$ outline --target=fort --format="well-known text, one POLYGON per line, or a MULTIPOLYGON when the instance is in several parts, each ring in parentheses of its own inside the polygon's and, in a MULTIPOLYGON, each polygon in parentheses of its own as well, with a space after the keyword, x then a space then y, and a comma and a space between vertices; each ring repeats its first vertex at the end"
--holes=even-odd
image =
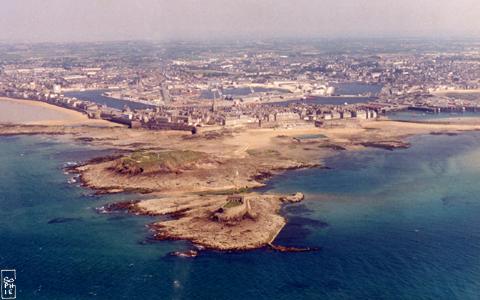
POLYGON ((249 198, 245 199, 242 195, 232 195, 227 197, 226 202, 222 207, 215 211, 212 217, 215 220, 222 222, 228 223, 237 222, 247 218, 255 219, 257 216, 252 210, 249 198))

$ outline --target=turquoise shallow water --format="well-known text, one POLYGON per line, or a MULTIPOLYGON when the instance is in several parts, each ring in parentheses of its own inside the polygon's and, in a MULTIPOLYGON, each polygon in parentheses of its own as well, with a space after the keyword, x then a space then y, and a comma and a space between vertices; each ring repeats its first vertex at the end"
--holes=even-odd
POLYGON ((168 256, 169 252, 190 247, 187 242, 145 242, 150 234, 144 225, 154 219, 121 214, 99 215, 93 209, 109 201, 131 199, 131 195, 92 197, 91 191, 66 183, 70 175, 63 174, 62 166, 65 162, 84 159, 101 154, 86 146, 60 143, 45 137, 0 137, 0 267, 17 269, 18 299, 320 299, 479 299, 480 291, 480 161, 480 133, 469 133, 456 136, 422 136, 411 139, 412 148, 393 152, 378 150, 350 153, 343 152, 328 161, 331 170, 310 170, 294 171, 272 179, 267 189, 282 192, 304 191, 308 199, 302 203, 283 207, 289 223, 276 242, 285 245, 322 247, 319 251, 303 253, 279 253, 264 249, 249 252, 233 253, 204 252, 195 259, 184 259, 168 256))

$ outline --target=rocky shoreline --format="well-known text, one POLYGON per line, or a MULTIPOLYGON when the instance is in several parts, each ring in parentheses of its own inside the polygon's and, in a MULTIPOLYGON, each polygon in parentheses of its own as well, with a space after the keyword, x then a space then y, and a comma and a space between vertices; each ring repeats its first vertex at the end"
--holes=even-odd
MULTIPOLYGON (((189 224, 197 222, 201 228, 214 224, 215 230, 203 231, 196 236, 190 234, 191 229, 177 231, 178 227, 185 226, 185 222, 173 227, 157 222, 149 226, 153 232, 155 240, 181 240, 186 239, 204 248, 226 251, 233 251, 248 250, 268 246, 277 251, 286 252, 294 252, 307 251, 302 248, 291 248, 271 245, 272 243, 285 224, 285 219, 279 215, 280 205, 286 202, 294 203, 302 201, 305 197, 301 192, 294 195, 269 195, 253 193, 248 193, 249 189, 262 186, 264 181, 281 172, 304 168, 311 168, 321 166, 317 164, 297 163, 286 167, 273 168, 267 171, 263 170, 247 179, 255 184, 241 191, 228 189, 211 191, 203 191, 199 194, 192 197, 182 205, 177 204, 168 210, 158 212, 141 206, 142 201, 136 200, 112 203, 97 209, 101 213, 108 213, 118 211, 125 211, 132 214, 154 216, 166 215, 177 221, 187 217, 191 214, 189 224), (213 221, 211 213, 217 210, 225 204, 225 198, 237 192, 244 197, 254 197, 255 218, 242 216, 234 222, 225 223, 213 221), (248 241, 242 241, 242 237, 238 238, 238 243, 232 243, 228 240, 232 234, 231 230, 235 227, 238 231, 251 232, 257 231, 266 232, 261 237, 248 241), (230 228, 230 233, 224 235, 224 241, 214 241, 209 238, 214 237, 227 226, 230 228), (256 205, 262 201, 270 202, 270 206, 256 205), (197 203, 195 198, 200 199, 211 198, 197 203), (203 210, 206 202, 209 207, 209 211, 203 210)), ((111 155, 103 157, 94 158, 86 162, 73 166, 65 167, 66 171, 79 174, 79 180, 83 186, 93 189, 96 194, 127 192, 150 194, 161 192, 157 190, 135 189, 118 186, 99 187, 85 180, 85 172, 88 172, 88 166, 106 163, 120 159, 123 155, 111 155)), ((180 198, 185 197, 185 193, 175 195, 172 201, 176 201, 180 198)), ((169 206, 167 201, 158 201, 160 206, 169 206)), ((111 172, 110 176, 123 176, 111 172)), ((165 193, 159 196, 166 197, 165 193)), ((159 174, 160 177, 166 174, 159 174)))
POLYGON ((156 222, 151 225, 156 239, 177 239, 188 240, 199 247, 224 251, 245 250, 268 247, 278 251, 302 251, 310 249, 284 247, 271 244, 287 222, 280 212, 283 201, 294 202, 304 200, 302 195, 279 195, 254 193, 255 189, 264 186, 266 180, 285 171, 306 168, 325 168, 324 159, 340 151, 354 151, 369 148, 377 148, 385 150, 405 149, 411 145, 404 141, 406 137, 419 134, 454 135, 460 132, 480 129, 480 118, 463 122, 420 123, 384 121, 360 123, 354 128, 271 130, 223 130, 201 133, 193 137, 184 133, 131 130, 124 128, 107 128, 83 126, 75 127, 29 125, 0 125, 0 135, 45 134, 55 136, 62 135, 74 141, 115 150, 115 154, 93 159, 75 166, 67 166, 67 171, 77 174, 82 185, 92 189, 98 194, 129 192, 149 195, 150 199, 115 203, 99 209, 102 214, 115 210, 123 210, 133 214, 156 216, 168 216, 169 219, 156 222), (303 140, 296 137, 306 134, 316 135, 320 133, 323 137, 303 140))
MULTIPOLYGON (((281 252, 301 252, 319 250, 315 248, 289 247, 273 244, 274 240, 286 224, 286 220, 280 213, 281 204, 286 202, 294 203, 304 200, 304 195, 299 192, 293 195, 274 195, 251 193, 250 190, 263 186, 265 181, 276 175, 289 170, 295 170, 307 168, 328 168, 319 163, 308 162, 295 162, 288 165, 276 166, 271 165, 267 168, 257 169, 255 173, 241 174, 249 177, 244 181, 249 183, 240 191, 224 185, 221 189, 203 190, 184 190, 180 193, 176 192, 171 196, 171 191, 150 189, 134 189, 121 186, 100 186, 85 177, 85 173, 89 172, 91 167, 121 159, 121 155, 93 159, 79 166, 70 169, 75 172, 80 174, 80 179, 83 185, 93 189, 98 193, 134 192, 147 194, 158 195, 158 199, 140 200, 112 203, 98 210, 105 213, 121 210, 136 215, 160 216, 164 215, 170 217, 170 221, 160 221, 149 225, 155 240, 188 240, 197 246, 207 249, 226 251, 242 251, 266 247, 281 252), (242 216, 233 222, 219 222, 213 219, 213 213, 223 206, 227 197, 236 194, 249 197, 255 196, 256 216, 270 218, 266 221, 249 216, 242 216), (261 202, 269 203, 270 206, 256 205, 261 202), (155 200, 155 205, 144 205, 155 200), (255 237, 259 232, 266 234, 255 237), (202 230, 195 230, 195 225, 202 230), (182 197, 188 199, 182 202, 182 197), (190 195, 197 192, 195 196, 190 195)), ((380 148, 390 150, 409 147, 408 143, 397 141, 380 141, 376 143, 364 143, 362 146, 380 148)), ((105 164, 102 168, 108 172, 107 177, 124 177, 128 180, 131 176, 117 174, 105 164)), ((166 181, 167 173, 148 175, 166 181)), ((182 176, 183 172, 175 170, 175 177, 182 176)), ((190 254, 178 253, 179 256, 190 256, 190 254)), ((340 149, 335 151, 344 151, 340 149)))
POLYGON ((158 221, 149 225, 155 240, 189 240, 196 248, 227 251, 242 251, 255 249, 267 246, 277 251, 284 252, 303 252, 317 249, 273 245, 273 242, 286 223, 285 219, 279 214, 282 203, 292 203, 302 201, 304 196, 300 193, 290 196, 285 196, 251 193, 243 195, 245 201, 249 201, 254 214, 242 214, 229 221, 215 219, 214 214, 220 207, 224 206, 225 196, 204 196, 200 201, 197 196, 183 196, 183 201, 178 198, 164 198, 144 200, 135 200, 111 203, 97 209, 98 213, 106 213, 125 212, 136 215, 155 216, 169 216, 168 220, 158 221))

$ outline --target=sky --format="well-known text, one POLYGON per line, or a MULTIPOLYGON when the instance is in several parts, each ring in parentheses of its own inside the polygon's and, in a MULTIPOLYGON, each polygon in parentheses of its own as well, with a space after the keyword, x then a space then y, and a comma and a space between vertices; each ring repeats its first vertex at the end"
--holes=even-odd
POLYGON ((427 37, 433 38, 452 37, 480 37, 480 0, 0 0, 0 41, 51 42, 133 40, 180 40, 248 38, 257 39, 284 38, 310 38, 427 37))

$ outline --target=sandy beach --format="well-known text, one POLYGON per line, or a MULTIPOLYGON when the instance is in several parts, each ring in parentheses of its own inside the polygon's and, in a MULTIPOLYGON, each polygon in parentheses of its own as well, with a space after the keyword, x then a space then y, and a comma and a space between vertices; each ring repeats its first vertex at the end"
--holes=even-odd
POLYGON ((0 97, 0 123, 36 125, 63 125, 67 126, 80 125, 109 126, 117 126, 113 123, 102 120, 94 120, 90 119, 83 113, 38 101, 14 99, 10 98, 0 97))
POLYGON ((442 96, 444 96, 448 94, 478 94, 480 93, 480 89, 457 89, 453 90, 441 90, 432 92, 433 95, 442 96))

